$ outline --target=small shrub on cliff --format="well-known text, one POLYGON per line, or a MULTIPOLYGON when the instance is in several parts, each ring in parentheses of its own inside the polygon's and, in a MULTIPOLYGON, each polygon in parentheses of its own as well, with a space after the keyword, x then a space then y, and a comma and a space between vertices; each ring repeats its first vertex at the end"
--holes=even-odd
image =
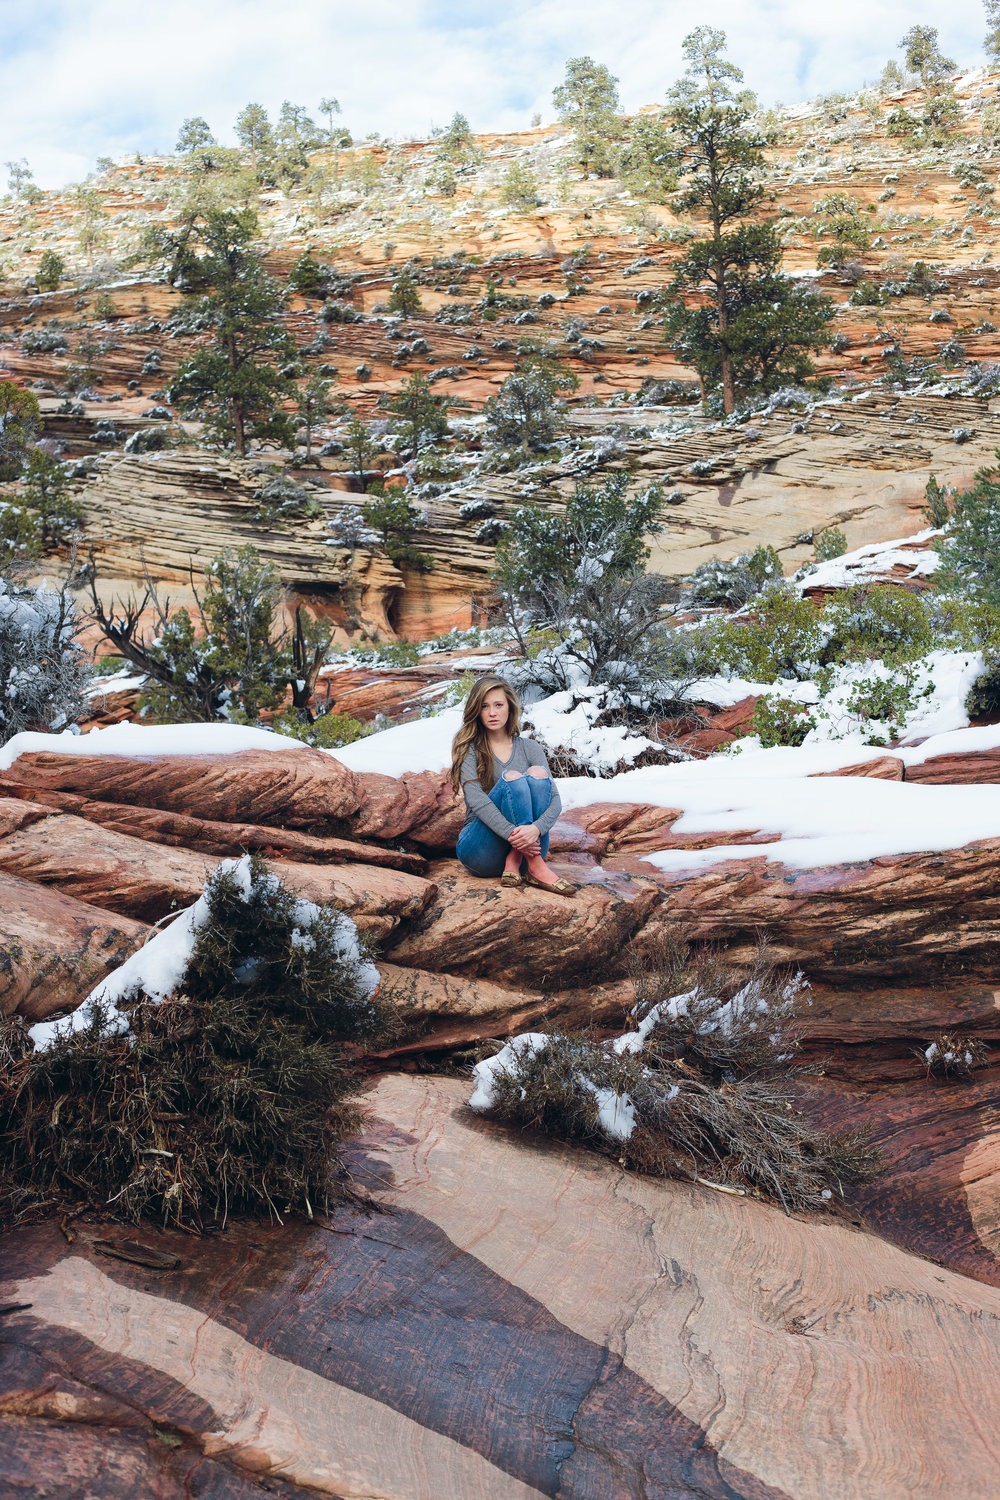
POLYGON ((76 722, 86 713, 86 687, 93 670, 76 641, 79 625, 73 602, 66 586, 56 590, 42 586, 27 586, 0 575, 0 744, 24 730, 58 730, 76 722))
POLYGON ((943 1078, 967 1078, 975 1069, 987 1066, 989 1053, 983 1043, 973 1038, 941 1034, 926 1046, 914 1050, 925 1066, 928 1076, 933 1075, 943 1078))
POLYGON ((711 954, 685 975, 674 951, 655 954, 635 970, 634 1030, 610 1044, 585 1036, 534 1033, 518 1038, 475 1068, 476 1089, 470 1102, 515 1124, 579 1142, 618 1159, 623 1166, 660 1175, 710 1180, 797 1209, 825 1207, 847 1179, 867 1180, 879 1171, 879 1155, 862 1133, 834 1136, 815 1129, 796 1107, 797 1046, 792 1010, 803 981, 776 971, 763 953, 750 972, 729 969, 711 954))
POLYGON ((743 606, 771 581, 782 578, 782 567, 777 552, 772 546, 760 544, 750 553, 742 554, 730 562, 714 558, 700 565, 684 583, 685 596, 693 605, 710 607, 720 605, 737 608, 743 606))
POLYGON ((234 1213, 277 1217, 287 1212, 311 1213, 342 1191, 332 1178, 337 1143, 356 1128, 357 1116, 349 1101, 358 1084, 353 1058, 387 1030, 388 1010, 374 997, 378 976, 350 921, 339 912, 298 899, 256 858, 224 862, 198 901, 106 981, 71 1018, 34 1032, 42 1048, 29 1054, 8 1021, 8 1062, 0 1091, 0 1135, 9 1169, 5 1208, 72 1195, 103 1205, 132 1222, 147 1218, 199 1230, 234 1213))
POLYGON ((816 562, 820 563, 838 558, 846 553, 847 547, 845 533, 839 528, 834 526, 827 528, 816 536, 814 542, 814 554, 816 562))
POLYGON ((296 609, 292 631, 279 626, 275 615, 282 592, 276 568, 263 562, 254 548, 245 546, 237 554, 223 553, 209 565, 204 593, 198 602, 196 619, 185 607, 170 613, 169 599, 162 604, 151 584, 141 599, 131 598, 107 609, 91 581, 92 618, 117 651, 147 675, 148 683, 140 698, 140 711, 158 722, 215 721, 255 723, 263 712, 279 707, 290 691, 292 709, 308 721, 312 716, 309 705, 330 641, 331 630, 296 609), (156 635, 147 639, 140 624, 148 608, 156 620, 156 635))
POLYGON ((984 466, 977 471, 970 489, 954 493, 946 535, 935 543, 942 557, 935 579, 936 586, 944 593, 969 595, 982 604, 1000 605, 1000 466, 984 466))

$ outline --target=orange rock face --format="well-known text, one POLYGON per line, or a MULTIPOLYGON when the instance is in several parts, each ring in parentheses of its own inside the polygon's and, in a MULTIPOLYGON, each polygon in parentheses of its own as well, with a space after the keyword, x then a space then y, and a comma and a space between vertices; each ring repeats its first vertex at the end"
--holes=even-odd
POLYGON ((956 1493, 990 1496, 997 1471, 992 1418, 1000 1356, 1000 1290, 975 1283, 839 1221, 804 1220, 694 1184, 627 1177, 611 1162, 494 1126, 468 1112, 461 1080, 387 1076, 370 1092, 366 1128, 350 1158, 353 1180, 389 1211, 229 1228, 205 1239, 160 1232, 154 1244, 177 1255, 178 1268, 156 1272, 97 1253, 96 1238, 116 1239, 115 1228, 76 1220, 72 1247, 52 1223, 7 1237, 0 1299, 10 1310, 1 1327, 0 1400, 4 1473, 20 1484, 122 1500, 138 1497, 379 1496, 399 1500, 583 1500, 697 1496, 701 1500, 776 1500, 820 1496, 931 1500, 956 1493))
POLYGON ((144 939, 148 930, 144 924, 4 872, 0 874, 0 1014, 20 1014, 33 1022, 75 1007, 110 971, 125 961, 144 939))
POLYGON ((43 790, 70 791, 89 798, 194 814, 210 819, 308 827, 336 824, 357 812, 363 800, 354 774, 329 755, 305 747, 294 751, 248 751, 239 755, 177 756, 146 760, 115 756, 79 756, 45 752, 20 756, 6 774, 6 779, 43 790))

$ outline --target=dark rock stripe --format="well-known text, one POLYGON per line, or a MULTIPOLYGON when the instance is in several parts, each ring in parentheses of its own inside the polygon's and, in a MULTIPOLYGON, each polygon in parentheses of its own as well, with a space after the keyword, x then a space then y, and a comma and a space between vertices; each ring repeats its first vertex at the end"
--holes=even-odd
MULTIPOLYGON (((118 1261, 101 1261, 102 1272, 123 1283, 182 1301, 273 1354, 379 1402, 479 1453, 493 1465, 558 1500, 672 1500, 693 1496, 714 1500, 784 1500, 777 1491, 717 1455, 702 1430, 604 1348, 572 1332, 538 1302, 459 1249, 429 1220, 405 1210, 366 1219, 340 1215, 337 1234, 318 1226, 241 1226, 208 1243, 166 1235, 163 1241, 183 1256, 184 1267, 149 1284, 148 1274, 118 1261)), ((185 1393, 168 1393, 163 1377, 102 1355, 101 1385, 144 1406, 155 1395, 157 1410, 192 1415, 185 1393)), ((38 1337, 63 1345, 63 1331, 53 1327, 38 1337)))

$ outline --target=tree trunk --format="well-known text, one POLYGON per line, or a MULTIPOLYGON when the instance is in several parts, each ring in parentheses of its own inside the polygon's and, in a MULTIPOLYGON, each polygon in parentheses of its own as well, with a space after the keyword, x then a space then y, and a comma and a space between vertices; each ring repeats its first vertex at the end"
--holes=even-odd
POLYGON ((234 444, 239 457, 246 457, 246 439, 242 408, 236 403, 232 404, 232 417, 234 437, 234 444))

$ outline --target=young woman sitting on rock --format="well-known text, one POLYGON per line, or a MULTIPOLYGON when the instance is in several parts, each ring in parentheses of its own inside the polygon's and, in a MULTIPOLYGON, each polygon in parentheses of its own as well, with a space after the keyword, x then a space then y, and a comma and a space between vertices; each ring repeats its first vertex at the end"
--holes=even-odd
POLYGON ((526 884, 564 896, 575 896, 576 887, 554 874, 545 861, 549 845, 549 833, 561 809, 561 801, 551 777, 543 750, 520 732, 520 704, 512 687, 500 677, 484 677, 472 688, 463 710, 463 723, 453 742, 452 783, 464 793, 467 817, 457 843, 457 857, 472 874, 483 877, 499 876, 504 887, 516 887, 526 884))

